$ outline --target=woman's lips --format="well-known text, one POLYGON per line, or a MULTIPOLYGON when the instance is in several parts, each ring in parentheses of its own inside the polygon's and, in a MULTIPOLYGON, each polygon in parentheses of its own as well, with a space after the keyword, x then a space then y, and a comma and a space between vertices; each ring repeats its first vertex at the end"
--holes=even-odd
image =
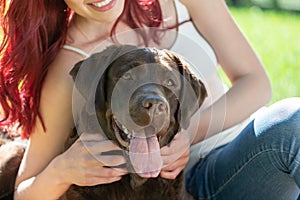
POLYGON ((95 10, 103 12, 107 11, 114 7, 114 6, 116 2, 116 0, 103 0, 105 1, 100 1, 92 3, 87 4, 92 7, 95 10))

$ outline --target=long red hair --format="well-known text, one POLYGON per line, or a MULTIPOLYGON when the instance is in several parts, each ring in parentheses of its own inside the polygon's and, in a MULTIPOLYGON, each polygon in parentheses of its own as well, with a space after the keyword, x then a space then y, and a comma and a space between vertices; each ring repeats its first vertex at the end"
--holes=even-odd
MULTIPOLYGON (((28 0, 24 1, 20 0, 0 0, 0 8, 1 15, 0 20, 3 33, 3 39, 0 48, 0 104, 2 105, 0 126, 3 128, 16 123, 22 130, 21 134, 22 138, 28 138, 38 117, 43 121, 39 111, 39 106, 43 82, 47 74, 48 67, 55 57, 62 46, 65 42, 67 33, 67 29, 72 11, 67 6, 63 0, 28 0)), ((162 22, 162 11, 158 0, 126 0, 124 10, 111 31, 111 35, 113 35, 116 27, 120 20, 124 20, 131 28, 150 27, 159 27, 162 22)))

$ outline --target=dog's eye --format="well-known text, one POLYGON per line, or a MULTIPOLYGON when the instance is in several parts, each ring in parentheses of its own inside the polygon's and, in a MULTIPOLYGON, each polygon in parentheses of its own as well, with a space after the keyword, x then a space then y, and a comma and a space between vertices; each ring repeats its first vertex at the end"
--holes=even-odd
POLYGON ((173 80, 172 79, 168 79, 166 82, 166 86, 174 86, 175 84, 173 80))
POLYGON ((131 80, 132 78, 131 74, 128 72, 127 72, 123 74, 122 77, 124 80, 131 80))

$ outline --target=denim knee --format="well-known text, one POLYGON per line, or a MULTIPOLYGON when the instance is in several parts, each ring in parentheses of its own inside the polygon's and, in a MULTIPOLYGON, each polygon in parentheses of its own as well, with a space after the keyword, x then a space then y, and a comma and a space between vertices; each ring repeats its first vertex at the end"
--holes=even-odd
MULTIPOLYGON (((269 187, 270 191, 278 186, 283 188, 282 183, 285 187, 292 188, 296 188, 295 183, 300 187, 300 98, 290 98, 278 102, 259 113, 240 134, 235 140, 226 145, 209 153, 206 157, 202 159, 187 173, 187 180, 186 185, 189 192, 199 199, 232 199, 235 193, 243 194, 237 188, 242 188, 245 192, 259 189, 261 194, 265 194, 263 189, 268 181, 251 185, 247 176, 259 180, 259 178, 264 177, 265 173, 276 172, 271 174, 277 174, 277 183, 269 187), (291 176, 295 181, 291 183, 286 183, 291 176), (250 187, 245 191, 245 185, 250 187)), ((264 199, 271 199, 267 197, 264 199)))
POLYGON ((266 111, 255 118, 254 123, 254 131, 257 138, 261 146, 263 146, 268 149, 270 149, 277 153, 275 165, 281 170, 289 173, 295 180, 298 186, 300 186, 300 98, 290 98, 278 102, 269 107, 266 111))
POLYGON ((299 146, 300 144, 300 98, 287 98, 289 99, 282 100, 274 104, 267 109, 266 108, 266 112, 260 114, 255 118, 254 123, 254 127, 255 133, 257 137, 269 135, 276 138, 279 137, 287 138, 287 139, 291 137, 295 139, 299 140, 299 146))

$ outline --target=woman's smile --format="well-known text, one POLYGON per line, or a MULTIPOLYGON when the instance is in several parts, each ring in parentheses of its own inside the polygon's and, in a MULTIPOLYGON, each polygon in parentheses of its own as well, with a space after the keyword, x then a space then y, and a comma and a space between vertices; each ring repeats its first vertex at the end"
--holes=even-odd
POLYGON ((118 19, 124 9, 125 0, 64 0, 65 2, 72 11, 83 18, 89 20, 94 20, 99 22, 108 23, 106 22, 112 23, 118 19))
POLYGON ((108 10, 114 7, 114 6, 116 2, 116 0, 103 0, 105 1, 100 1, 87 4, 89 5, 94 9, 98 11, 102 11, 103 12, 108 10))

